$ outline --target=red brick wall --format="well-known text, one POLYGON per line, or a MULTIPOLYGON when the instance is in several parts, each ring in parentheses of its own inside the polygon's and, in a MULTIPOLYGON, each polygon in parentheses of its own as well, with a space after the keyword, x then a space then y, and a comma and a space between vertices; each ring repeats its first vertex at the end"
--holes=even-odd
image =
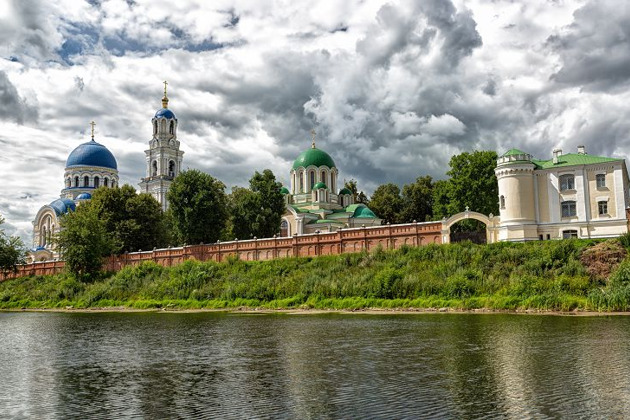
MULTIPOLYGON (((357 252, 375 249, 380 245, 383 249, 397 249, 403 245, 418 246, 435 243, 441 244, 441 222, 424 222, 407 224, 345 229, 330 233, 304 235, 287 238, 272 238, 242 241, 236 241, 205 245, 193 245, 142 252, 128 253, 109 257, 104 265, 104 270, 117 271, 126 266, 134 266, 146 261, 153 261, 163 266, 173 266, 190 259, 205 261, 210 260, 221 262, 231 255, 236 255, 244 261, 263 260, 296 256, 302 257, 357 252)), ((28 275, 54 274, 62 271, 65 265, 63 261, 48 261, 21 265, 15 275, 11 274, 2 280, 28 275)))

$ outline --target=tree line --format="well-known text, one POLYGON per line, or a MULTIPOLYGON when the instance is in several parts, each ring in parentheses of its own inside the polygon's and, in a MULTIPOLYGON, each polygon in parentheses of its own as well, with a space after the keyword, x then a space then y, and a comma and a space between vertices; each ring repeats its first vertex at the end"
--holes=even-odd
MULTIPOLYGON (((463 211, 468 208, 486 215, 493 214, 497 215, 499 210, 498 197, 498 186, 494 170, 496 166, 497 154, 493 151, 473 151, 455 155, 449 160, 448 179, 434 181, 431 176, 426 175, 418 177, 415 181, 402 187, 392 183, 383 184, 376 188, 370 199, 366 202, 376 215, 386 223, 406 223, 414 221, 422 222, 441 219, 463 211)), ((475 227, 474 223, 463 223, 461 227, 465 229, 471 229, 475 227)))

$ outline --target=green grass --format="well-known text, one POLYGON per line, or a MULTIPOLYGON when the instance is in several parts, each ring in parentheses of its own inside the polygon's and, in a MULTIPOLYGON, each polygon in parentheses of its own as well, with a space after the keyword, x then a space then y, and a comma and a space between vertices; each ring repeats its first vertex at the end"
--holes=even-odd
POLYGON ((568 240, 521 243, 431 245, 417 248, 405 247, 395 251, 376 250, 370 253, 347 254, 314 258, 292 258, 261 262, 248 262, 231 259, 224 263, 189 261, 174 267, 162 267, 150 262, 105 275, 88 284, 83 283, 66 273, 50 276, 32 276, 0 283, 0 308, 60 308, 125 307, 141 309, 158 308, 189 309, 255 307, 274 309, 288 308, 343 309, 385 308, 530 309, 565 311, 577 310, 630 310, 630 260, 625 260, 608 280, 590 278, 579 259, 583 250, 596 242, 587 240, 568 240))

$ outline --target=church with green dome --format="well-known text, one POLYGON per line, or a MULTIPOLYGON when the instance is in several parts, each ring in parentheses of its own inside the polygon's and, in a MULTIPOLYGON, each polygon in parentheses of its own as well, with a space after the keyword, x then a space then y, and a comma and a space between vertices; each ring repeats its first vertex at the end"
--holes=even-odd
POLYGON ((365 204, 355 203, 353 193, 343 186, 338 191, 338 170, 332 157, 324 151, 315 146, 315 132, 311 131, 313 137, 311 147, 303 152, 295 159, 290 172, 290 188, 283 187, 282 191, 285 197, 286 209, 281 222, 281 236, 290 236, 317 233, 333 232, 339 229, 366 226, 380 225, 381 221, 365 204))

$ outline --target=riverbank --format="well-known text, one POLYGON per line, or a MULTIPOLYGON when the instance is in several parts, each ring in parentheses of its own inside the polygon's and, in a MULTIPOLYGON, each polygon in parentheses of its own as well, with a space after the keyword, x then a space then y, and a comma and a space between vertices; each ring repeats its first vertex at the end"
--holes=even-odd
POLYGON ((465 311, 622 312, 630 310, 630 261, 626 259, 626 251, 619 241, 568 240, 482 245, 467 243, 384 250, 378 249, 373 252, 309 258, 290 258, 271 261, 249 262, 231 259, 224 263, 189 261, 175 267, 162 267, 150 262, 96 278, 89 283, 82 282, 67 273, 50 276, 31 276, 0 283, 0 309, 57 309, 124 308, 128 310, 234 310, 245 308, 274 311, 281 310, 302 310, 465 311))

